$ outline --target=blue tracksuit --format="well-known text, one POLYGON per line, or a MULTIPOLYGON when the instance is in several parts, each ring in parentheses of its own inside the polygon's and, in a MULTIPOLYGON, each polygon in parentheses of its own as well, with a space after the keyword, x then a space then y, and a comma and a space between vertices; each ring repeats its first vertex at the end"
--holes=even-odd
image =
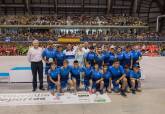
POLYGON ((140 57, 142 57, 142 53, 140 51, 132 50, 131 52, 133 61, 133 65, 136 64, 140 64, 135 61, 139 60, 140 57))
POLYGON ((96 84, 96 81, 101 80, 99 79, 103 78, 103 74, 101 72, 94 69, 92 75, 92 84, 93 82, 92 88, 95 89, 99 89, 100 85, 101 84, 96 84))
POLYGON ((110 83, 110 79, 112 76, 112 74, 108 71, 104 73, 103 72, 104 85, 104 87, 108 88, 110 83))
POLYGON ((91 67, 87 68, 88 67, 83 67, 82 70, 84 73, 85 74, 84 79, 84 83, 85 87, 88 87, 90 85, 89 81, 92 77, 92 73, 93 69, 91 67))
POLYGON ((139 72, 134 72, 132 69, 130 73, 130 78, 139 79, 140 79, 141 75, 141 74, 140 70, 139 72))
POLYGON ((94 66, 95 61, 96 57, 96 53, 94 52, 88 52, 85 58, 87 59, 85 60, 91 63, 91 66, 94 66))
POLYGON ((66 58, 65 54, 62 52, 56 51, 56 55, 55 59, 56 57, 57 66, 62 66, 63 64, 63 62, 66 58))
POLYGON ((102 66, 102 64, 104 60, 103 55, 101 53, 100 55, 96 54, 95 62, 99 65, 100 69, 102 66))
POLYGON ((115 54, 110 52, 109 55, 109 65, 111 66, 113 63, 115 59, 115 54))
MULTIPOLYGON (((60 72, 60 69, 58 68, 53 69, 55 70, 50 70, 48 71, 48 75, 55 81, 59 80, 58 79, 58 76, 60 72)), ((50 81, 49 86, 49 88, 52 89, 50 90, 55 89, 55 84, 54 83, 50 81)))
POLYGON ((120 62, 120 66, 121 64, 124 68, 124 62, 123 64, 124 60, 124 56, 123 52, 119 52, 121 53, 117 53, 117 58, 120 62))
POLYGON ((105 51, 104 50, 103 55, 104 64, 109 65, 109 52, 105 51))
POLYGON ((114 88, 115 89, 119 89, 119 84, 116 84, 116 82, 124 73, 125 75, 124 69, 121 65, 117 68, 116 68, 112 66, 109 67, 109 72, 111 72, 112 76, 112 81, 114 88))
POLYGON ((65 67, 61 67, 60 70, 60 77, 61 87, 64 88, 66 87, 68 82, 69 76, 71 69, 71 67, 69 66, 65 67))
POLYGON ((123 54, 124 58, 123 62, 124 66, 127 65, 130 67, 131 65, 132 56, 131 52, 126 52, 126 50, 123 54))
MULTIPOLYGON (((55 60, 56 54, 56 53, 55 49, 51 48, 47 48, 43 51, 42 56, 44 58, 46 58, 47 62, 51 57, 54 61, 55 60)), ((46 76, 48 73, 49 68, 50 70, 50 64, 48 63, 46 63, 45 72, 46 76)))
POLYGON ((81 67, 77 67, 76 69, 76 67, 72 67, 70 73, 71 71, 71 77, 76 79, 77 86, 79 86, 80 82, 80 76, 82 72, 82 68, 81 67))

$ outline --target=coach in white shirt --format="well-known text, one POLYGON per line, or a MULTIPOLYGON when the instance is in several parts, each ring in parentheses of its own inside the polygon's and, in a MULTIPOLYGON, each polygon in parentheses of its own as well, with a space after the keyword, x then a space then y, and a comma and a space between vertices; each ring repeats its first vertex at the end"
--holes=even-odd
POLYGON ((43 85, 43 69, 42 54, 43 50, 40 46, 39 48, 39 42, 38 40, 34 40, 33 42, 33 46, 29 48, 27 56, 28 58, 28 60, 31 64, 32 73, 33 77, 33 82, 32 80, 33 86, 33 90, 32 90, 33 92, 36 91, 37 87, 37 72, 39 76, 40 87, 39 88, 40 90, 44 90, 43 85))

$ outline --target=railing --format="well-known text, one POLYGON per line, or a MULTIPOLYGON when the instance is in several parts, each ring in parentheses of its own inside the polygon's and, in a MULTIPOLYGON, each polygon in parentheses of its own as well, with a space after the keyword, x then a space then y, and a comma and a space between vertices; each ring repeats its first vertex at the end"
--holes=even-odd
POLYGON ((148 28, 148 26, 118 26, 104 25, 0 25, 0 28, 148 28))
MULTIPOLYGON (((165 41, 87 41, 90 43, 165 43, 165 41)), ((0 43, 30 43, 33 41, 9 41, 11 42, 0 41, 0 43)), ((42 43, 46 43, 50 41, 48 41, 39 41, 42 43)), ((81 42, 76 42, 79 43, 83 43, 86 41, 79 41, 81 42)), ((55 43, 59 43, 61 42, 55 41, 53 42, 55 43)), ((67 42, 66 41, 66 43, 67 43, 67 42)))

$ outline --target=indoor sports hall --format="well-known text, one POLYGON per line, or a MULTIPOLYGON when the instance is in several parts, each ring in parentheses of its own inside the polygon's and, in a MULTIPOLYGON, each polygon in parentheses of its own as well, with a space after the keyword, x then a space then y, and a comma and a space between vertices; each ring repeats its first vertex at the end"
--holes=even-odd
POLYGON ((0 0, 0 114, 101 114, 163 114, 165 105, 165 26, 165 0, 0 0))

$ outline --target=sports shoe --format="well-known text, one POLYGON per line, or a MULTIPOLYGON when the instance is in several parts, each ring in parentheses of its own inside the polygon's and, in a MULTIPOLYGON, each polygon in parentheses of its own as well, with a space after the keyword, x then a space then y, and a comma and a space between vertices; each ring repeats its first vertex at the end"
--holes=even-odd
POLYGON ((133 88, 132 93, 132 94, 136 94, 136 92, 133 88))
POLYGON ((120 96, 127 97, 127 95, 126 94, 122 89, 120 93, 122 95, 120 96))
POLYGON ((36 90, 37 89, 33 89, 32 92, 35 92, 36 90))
POLYGON ((101 95, 105 93, 104 92, 103 90, 100 90, 100 93, 101 95))
POLYGON ((137 92, 141 92, 142 91, 141 88, 137 88, 136 90, 137 92))
POLYGON ((127 88, 126 91, 128 93, 130 93, 131 92, 129 88, 127 88))

